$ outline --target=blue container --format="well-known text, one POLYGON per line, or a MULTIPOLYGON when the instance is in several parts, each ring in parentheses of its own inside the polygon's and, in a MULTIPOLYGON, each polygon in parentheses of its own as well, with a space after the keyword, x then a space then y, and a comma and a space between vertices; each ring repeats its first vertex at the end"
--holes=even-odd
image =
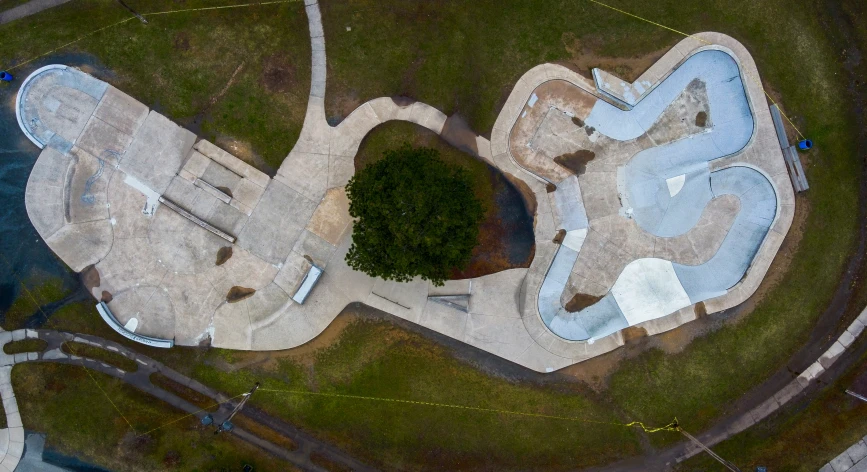
POLYGON ((807 150, 811 149, 813 145, 812 141, 808 139, 803 139, 805 140, 801 140, 798 144, 798 148, 801 150, 807 150))
POLYGON ((0 72, 0 80, 10 82, 12 81, 14 77, 9 73, 5 71, 1 71, 3 72, 0 72))

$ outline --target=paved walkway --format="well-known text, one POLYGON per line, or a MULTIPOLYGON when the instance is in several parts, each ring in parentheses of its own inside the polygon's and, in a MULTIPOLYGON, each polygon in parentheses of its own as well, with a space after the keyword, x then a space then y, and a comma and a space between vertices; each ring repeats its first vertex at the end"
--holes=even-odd
MULTIPOLYGON (((94 336, 78 335, 56 331, 27 329, 10 332, 0 332, 0 391, 7 417, 8 428, 0 431, 0 472, 14 470, 22 456, 24 445, 24 431, 10 380, 10 373, 14 365, 25 362, 52 362, 82 366, 114 377, 187 413, 195 413, 200 420, 207 412, 179 397, 156 386, 150 380, 151 373, 159 373, 218 402, 224 402, 216 412, 211 413, 218 422, 229 414, 235 405, 227 396, 181 374, 146 356, 137 353, 119 344, 94 336), (139 365, 135 372, 127 372, 96 360, 67 355, 60 348, 65 341, 76 341, 116 352, 136 361, 139 365), (8 355, 2 352, 2 347, 9 342, 27 338, 39 338, 49 343, 43 352, 8 355)), ((333 446, 315 438, 293 426, 253 408, 245 407, 242 414, 290 438, 299 448, 289 451, 238 427, 233 430, 232 434, 277 456, 304 470, 326 472, 311 461, 311 454, 316 453, 355 471, 371 471, 376 470, 355 459, 333 446)))
POLYGON ((867 441, 867 436, 853 445, 819 469, 819 472, 867 472, 867 441))
MULTIPOLYGON (((98 285, 90 289, 95 298, 104 299, 120 325, 139 335, 171 340, 180 345, 198 345, 209 340, 216 347, 247 350, 287 349, 306 343, 320 334, 349 302, 360 302, 426 327, 536 371, 551 372, 623 346, 622 323, 586 329, 586 324, 606 321, 590 312, 565 313, 563 309, 572 296, 616 294, 607 301, 625 314, 619 318, 651 335, 669 330, 698 317, 693 304, 703 299, 708 314, 742 303, 757 289, 789 227, 794 212, 793 193, 764 96, 757 82, 744 80, 742 93, 756 122, 752 138, 743 150, 711 162, 709 174, 734 167, 764 171, 779 209, 754 216, 771 229, 763 238, 745 276, 733 286, 686 292, 671 263, 694 264, 679 258, 680 245, 631 237, 645 235, 622 211, 616 167, 657 142, 685 142, 714 134, 682 127, 656 136, 653 125, 640 137, 622 142, 581 126, 544 100, 559 100, 561 108, 582 104, 571 116, 579 122, 606 103, 593 83, 566 68, 546 63, 530 70, 518 81, 495 124, 490 141, 469 131, 463 139, 476 155, 522 183, 535 200, 535 255, 530 269, 516 269, 435 287, 420 279, 407 283, 386 282, 349 269, 344 260, 353 233, 344 187, 354 171, 354 159, 363 138, 377 125, 392 120, 410 121, 449 138, 449 118, 431 106, 403 98, 379 98, 363 104, 334 128, 325 119, 326 51, 318 2, 306 0, 313 64, 308 108, 300 137, 273 179, 179 126, 120 91, 75 69, 51 65, 32 74, 21 86, 16 109, 21 129, 43 151, 29 178, 25 200, 30 219, 47 244, 75 271, 90 270, 98 285), (585 175, 566 174, 541 145, 533 162, 515 151, 535 142, 510 142, 510 133, 530 118, 556 116, 569 133, 542 132, 550 143, 565 133, 617 154, 601 156, 589 163, 585 175), (306 301, 299 303, 294 298, 314 265, 324 271, 306 301), (585 330, 552 330, 551 325, 579 316, 585 330), (552 84, 566 84, 562 97, 542 91, 552 84), (440 304, 443 296, 461 300, 463 304, 440 304), (567 232, 562 245, 554 241, 560 229, 567 232), (558 177, 544 172, 544 167, 561 169, 558 177), (557 254, 578 255, 556 263, 557 254), (599 293, 586 291, 592 281, 599 293)), ((746 76, 759 77, 753 60, 740 43, 723 34, 703 33, 680 42, 641 77, 652 85, 693 57, 724 56, 746 76)), ((719 251, 728 227, 709 225, 719 234, 687 233, 677 243, 695 249, 691 236, 703 236, 701 243, 719 251)), ((683 120, 664 114, 643 124, 683 120)), ((728 213, 738 214, 737 206, 728 206, 728 213)))
MULTIPOLYGON (((31 0, 31 1, 13 8, 4 11, 0 11, 0 25, 35 14, 47 9, 61 5, 72 0, 31 0)), ((0 3, 0 10, 4 7, 3 3, 0 3)))

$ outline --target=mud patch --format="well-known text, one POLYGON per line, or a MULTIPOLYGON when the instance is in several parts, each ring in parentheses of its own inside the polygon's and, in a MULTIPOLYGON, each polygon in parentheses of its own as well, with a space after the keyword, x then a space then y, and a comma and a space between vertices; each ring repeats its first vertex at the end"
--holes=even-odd
POLYGON ((101 302, 110 303, 113 299, 113 297, 111 293, 107 291, 102 291, 100 299, 101 302))
POLYGON ((707 310, 704 302, 702 301, 697 303, 694 306, 694 312, 696 316, 696 318, 701 318, 707 316, 707 310))
POLYGON ((229 291, 226 296, 226 301, 229 303, 234 303, 251 297, 256 291, 255 289, 238 286, 233 286, 229 291))
POLYGON ((577 312, 592 305, 593 305, 603 298, 602 296, 597 296, 581 293, 576 293, 565 305, 565 310, 571 313, 577 312))
POLYGON ((707 119, 708 117, 707 113, 703 111, 701 111, 696 114, 695 121, 695 125, 698 127, 705 127, 707 123, 707 119))
POLYGON ((233 248, 231 245, 226 247, 222 247, 218 250, 216 258, 216 265, 219 266, 223 264, 231 258, 233 254, 233 248))
POLYGON ((528 211, 526 202, 518 188, 502 173, 488 165, 489 180, 493 186, 495 207, 492 211, 488 211, 480 227, 478 244, 473 250, 470 262, 464 270, 455 270, 451 275, 452 279, 472 278, 494 273, 509 269, 529 267, 535 254, 535 238, 533 228, 533 212, 528 211))
POLYGON ((477 135, 460 115, 455 114, 447 118, 441 133, 441 137, 447 142, 458 149, 473 156, 478 157, 477 135))
POLYGON ((416 100, 409 97, 403 96, 394 96, 390 97, 394 104, 399 107, 404 108, 410 106, 416 102, 416 100))
POLYGON ((552 242, 556 244, 561 244, 564 240, 567 233, 565 229, 559 229, 552 242))
POLYGON ((598 55, 596 51, 604 45, 605 41, 592 35, 583 36, 580 40, 573 32, 566 32, 561 35, 561 41, 565 49, 571 57, 565 61, 560 61, 560 64, 573 70, 587 78, 592 79, 592 68, 598 68, 611 73, 627 82, 633 82, 646 70, 665 54, 669 48, 663 48, 644 55, 627 58, 617 58, 598 55))
POLYGON ((297 72, 295 67, 283 56, 275 54, 265 59, 259 81, 262 86, 271 93, 279 93, 286 92, 292 89, 293 85, 295 84, 297 72))
POLYGON ((639 327, 633 326, 622 329, 621 333, 625 343, 631 343, 648 336, 646 329, 639 327))
POLYGON ((85 268, 81 273, 80 277, 83 284, 87 289, 91 293, 93 289, 101 285, 101 281, 99 272, 95 265, 90 265, 85 268))
POLYGON ((190 35, 186 32, 181 31, 176 34, 175 35, 172 42, 173 49, 185 52, 191 50, 190 39, 190 35))
POLYGON ((555 163, 571 171, 576 175, 583 175, 586 170, 586 165, 595 158, 595 153, 588 150, 579 150, 575 152, 561 155, 554 158, 555 163))

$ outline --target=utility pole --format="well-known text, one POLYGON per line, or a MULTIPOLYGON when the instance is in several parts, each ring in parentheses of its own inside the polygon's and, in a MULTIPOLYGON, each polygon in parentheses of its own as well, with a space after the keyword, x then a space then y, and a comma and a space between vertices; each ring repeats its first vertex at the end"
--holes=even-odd
POLYGON ((696 438, 681 428, 679 424, 675 421, 674 427, 693 443, 697 445, 706 452, 713 458, 719 462, 725 467, 732 472, 742 472, 739 468, 730 462, 724 459, 702 443, 696 438))
POLYGON ((257 381, 253 388, 247 393, 245 393, 243 398, 230 414, 226 420, 219 425, 214 434, 218 434, 222 432, 228 432, 232 430, 235 426, 231 423, 231 419, 242 409, 245 404, 250 398, 255 391, 259 388, 260 385, 257 381))
POLYGON ((122 0, 117 0, 120 5, 122 6, 137 18, 144 24, 148 24, 147 20, 145 18, 130 7, 122 0))

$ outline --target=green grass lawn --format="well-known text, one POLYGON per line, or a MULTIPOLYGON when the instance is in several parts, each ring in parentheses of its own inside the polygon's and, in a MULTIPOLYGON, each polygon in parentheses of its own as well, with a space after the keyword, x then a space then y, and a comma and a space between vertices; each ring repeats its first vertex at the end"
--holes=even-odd
MULTIPOLYGON (((58 53, 86 53, 98 59, 95 67, 86 69, 168 117, 212 140, 266 171, 274 171, 291 149, 300 131, 306 108, 310 76, 310 45, 303 2, 235 9, 150 16, 148 26, 133 20, 92 35, 58 53), (221 93, 240 66, 240 71, 222 96, 221 93)), ((129 13, 116 2, 104 0, 77 0, 30 17, 0 26, 3 46, 0 50, 0 68, 6 68, 44 53, 93 31, 129 17, 129 13)), ((140 13, 193 8, 233 2, 150 0, 126 2, 140 13)), ((37 64, 33 63, 12 71, 23 79, 37 64)))
POLYGON ((636 430, 621 426, 531 417, 428 406, 301 395, 267 390, 298 390, 423 401, 581 418, 593 421, 621 423, 623 419, 604 400, 577 384, 560 383, 544 387, 512 382, 489 376, 451 357, 447 350, 415 334, 408 333, 386 322, 356 321, 348 326, 336 345, 316 353, 315 358, 307 366, 287 358, 229 374, 215 367, 215 359, 241 361, 249 354, 212 352, 205 360, 190 367, 193 377, 209 385, 221 385, 230 392, 242 391, 257 381, 263 384, 255 399, 256 406, 312 431, 386 470, 494 470, 538 469, 562 470, 599 464, 639 452, 636 430))
POLYGON ((197 419, 191 417, 147 434, 141 434, 181 417, 186 414, 99 372, 91 372, 98 386, 81 367, 55 364, 23 364, 15 366, 12 372, 12 381, 25 429, 47 434, 47 446, 61 453, 74 455, 82 460, 116 471, 193 470, 227 470, 240 471, 245 464, 250 464, 258 471, 296 470, 289 465, 229 435, 214 436, 212 428, 200 426, 197 419), (126 419, 120 416, 106 400, 100 388, 111 398, 126 419), (137 433, 132 432, 127 420, 133 425, 137 433))
MULTIPOLYGON (((775 416, 714 447, 714 451, 736 464, 743 470, 753 470, 758 466, 766 466, 775 472, 814 472, 867 434, 867 404, 845 393, 857 376, 867 371, 866 358, 861 358, 862 363, 827 389, 806 406, 802 400, 792 414, 775 416)), ((699 455, 680 465, 677 471, 719 471, 721 467, 706 455, 699 455)))
MULTIPOLYGON (((636 419, 660 426, 676 416, 691 433, 701 431, 722 415, 733 401, 777 370, 804 341, 834 291, 856 237, 857 195, 861 164, 853 138, 857 133, 838 53, 825 34, 823 2, 789 2, 782 0, 695 2, 611 1, 615 5, 686 32, 713 30, 730 34, 745 44, 755 57, 765 85, 816 147, 804 159, 811 188, 797 203, 810 209, 788 271, 747 318, 696 340, 680 353, 646 352, 618 367, 599 396, 572 384, 543 387, 512 383, 454 359, 441 347, 383 323, 352 325, 338 345, 318 355, 312 368, 287 361, 270 370, 244 369, 232 376, 221 372, 214 358, 242 355, 180 348, 165 352, 136 347, 180 369, 186 368, 210 385, 240 392, 260 378, 266 386, 409 398, 599 418, 636 419)), ((660 52, 678 42, 680 36, 581 0, 536 2, 502 1, 382 2, 357 0, 323 3, 329 65, 328 113, 343 116, 356 104, 377 96, 407 95, 451 113, 460 112, 477 132, 488 132, 515 81, 529 68, 544 61, 559 61, 588 72, 586 67, 660 52)), ((145 27, 134 21, 91 37, 73 49, 95 54, 114 74, 107 80, 182 123, 206 110, 203 131, 244 141, 273 168, 289 150, 300 128, 309 80, 309 44, 302 6, 294 4, 239 11, 168 15, 145 27), (288 68, 269 59, 279 50, 295 70, 294 80, 283 93, 281 84, 262 79, 262 71, 288 68), (224 96, 208 109, 207 105, 242 61, 246 64, 224 96)), ((345 405, 336 400, 262 393, 257 399, 263 407, 348 448, 353 453, 400 469, 447 462, 456 468, 570 468, 604 462, 640 451, 635 433, 586 425, 384 404, 345 405)), ((126 14, 112 2, 79 0, 16 24, 0 27, 4 38, 0 64, 25 58, 81 34, 81 24, 109 24, 126 14)), ((67 306, 54 316, 59 325, 116 339, 88 303, 67 306)), ((175 6, 173 2, 130 2, 142 12, 175 6)), ((678 435, 654 434, 649 439, 655 447, 681 440, 678 435)), ((81 437, 75 447, 85 451, 95 446, 81 437)), ((618 73, 629 75, 641 72, 621 65, 618 73)), ((47 411, 38 427, 52 428, 47 411)))

